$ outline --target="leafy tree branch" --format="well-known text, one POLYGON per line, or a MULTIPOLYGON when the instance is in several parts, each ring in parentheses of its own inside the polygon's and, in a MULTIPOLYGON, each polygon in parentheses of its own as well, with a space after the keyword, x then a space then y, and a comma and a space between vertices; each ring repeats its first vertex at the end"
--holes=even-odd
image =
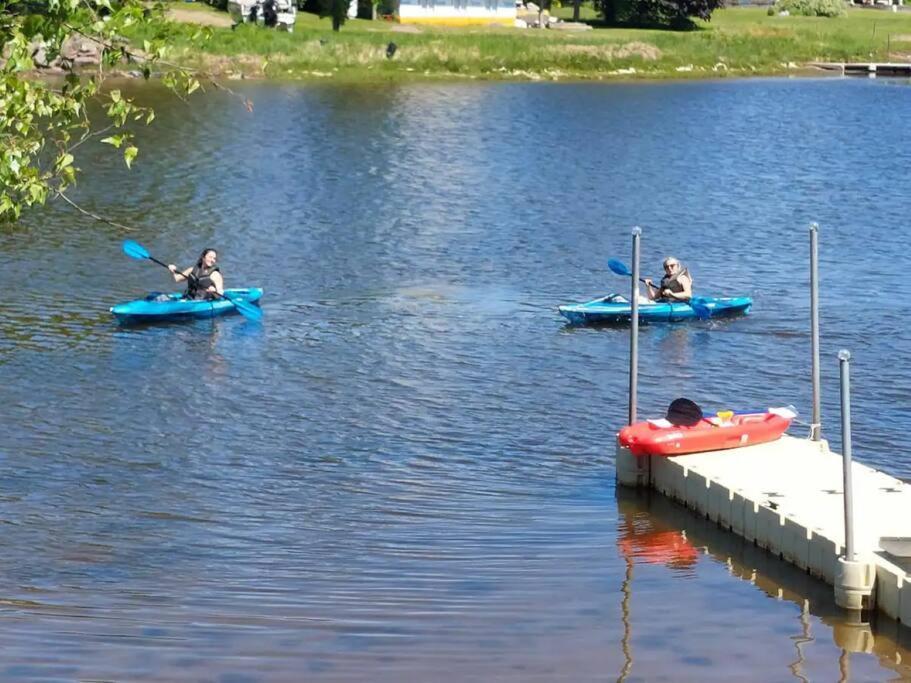
MULTIPOLYGON (((151 124, 155 112, 137 104, 119 90, 103 87, 106 78, 118 67, 134 64, 147 80, 156 69, 161 72, 162 81, 182 99, 202 87, 196 72, 166 61, 167 37, 164 4, 137 0, 0 0, 0 220, 17 220, 24 208, 45 203, 50 197, 59 196, 75 206, 63 193, 76 182, 78 174, 75 153, 84 142, 105 135, 102 141, 117 150, 128 168, 139 155, 130 127, 151 124), (66 45, 77 39, 93 43, 99 55, 95 69, 81 70, 66 45), (63 72, 62 84, 42 78, 39 69, 57 63, 63 72), (132 33, 150 36, 138 49, 125 36, 132 33)), ((204 39, 207 35, 202 29, 198 37, 204 39)))

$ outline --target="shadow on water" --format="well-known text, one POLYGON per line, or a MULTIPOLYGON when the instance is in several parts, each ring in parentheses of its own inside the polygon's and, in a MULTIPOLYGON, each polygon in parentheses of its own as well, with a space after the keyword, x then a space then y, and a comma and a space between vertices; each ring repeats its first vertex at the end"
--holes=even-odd
POLYGON ((812 631, 813 618, 830 629, 833 643, 839 652, 837 666, 840 681, 851 680, 851 655, 873 655, 882 667, 893 672, 904 681, 911 677, 911 629, 879 613, 857 616, 839 609, 834 603, 832 587, 736 535, 723 530, 713 522, 655 492, 618 486, 616 490, 619 510, 617 544, 626 566, 621 593, 624 664, 618 680, 625 680, 634 673, 635 659, 631 643, 637 621, 655 618, 654 614, 633 615, 630 599, 635 595, 635 567, 642 565, 663 565, 679 577, 686 579, 695 575, 695 568, 701 557, 708 557, 726 567, 731 576, 749 583, 774 600, 791 602, 799 608, 799 632, 790 636, 795 648, 794 660, 787 665, 791 676, 803 681, 812 680, 807 668, 806 645, 817 640, 812 631))

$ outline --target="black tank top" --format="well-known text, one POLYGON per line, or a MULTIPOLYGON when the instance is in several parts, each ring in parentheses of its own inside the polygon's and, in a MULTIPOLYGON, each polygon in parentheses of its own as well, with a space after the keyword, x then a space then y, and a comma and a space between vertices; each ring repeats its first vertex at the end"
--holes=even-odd
POLYGON ((194 266, 188 279, 188 285, 186 293, 187 298, 194 299, 205 299, 210 298, 210 293, 206 291, 210 286, 215 286, 211 277, 212 273, 220 270, 217 265, 209 269, 203 266, 194 266))

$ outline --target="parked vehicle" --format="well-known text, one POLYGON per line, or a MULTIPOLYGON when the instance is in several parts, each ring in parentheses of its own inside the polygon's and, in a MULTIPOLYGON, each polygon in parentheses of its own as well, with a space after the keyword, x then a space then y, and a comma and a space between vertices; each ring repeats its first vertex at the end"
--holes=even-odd
POLYGON ((297 13, 297 8, 295 0, 228 0, 226 8, 237 24, 246 23, 254 23, 268 27, 281 28, 292 33, 297 13))

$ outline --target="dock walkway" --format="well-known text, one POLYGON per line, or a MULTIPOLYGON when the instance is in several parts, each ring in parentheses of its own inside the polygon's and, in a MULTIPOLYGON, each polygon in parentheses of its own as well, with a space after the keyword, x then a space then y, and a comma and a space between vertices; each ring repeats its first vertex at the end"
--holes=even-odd
POLYGON ((847 76, 864 76, 873 77, 878 76, 911 77, 911 63, 889 62, 866 62, 860 63, 844 62, 813 62, 810 66, 829 71, 835 71, 847 76))
MULTIPOLYGON (((712 451, 674 457, 634 456, 626 449, 617 445, 617 471, 619 484, 635 487, 650 487, 683 504, 760 547, 835 586, 844 542, 843 473, 841 456, 830 451, 825 441, 818 442, 786 436, 772 443, 722 451, 712 451)), ((875 586, 868 605, 911 627, 911 559, 891 553, 911 539, 911 485, 854 461, 852 468, 854 500, 854 547, 867 575, 865 581, 875 586)))

